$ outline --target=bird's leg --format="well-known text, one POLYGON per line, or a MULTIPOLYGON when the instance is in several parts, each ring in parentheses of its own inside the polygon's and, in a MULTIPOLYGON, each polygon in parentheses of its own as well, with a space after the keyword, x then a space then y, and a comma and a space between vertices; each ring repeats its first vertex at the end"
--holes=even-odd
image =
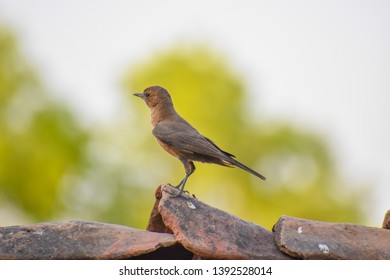
POLYGON ((179 194, 175 195, 174 195, 171 193, 172 196, 175 197, 179 196, 183 192, 182 189, 183 182, 185 181, 185 178, 183 178, 178 185, 174 186, 169 183, 167 184, 170 185, 172 187, 180 190, 179 194))
POLYGON ((196 170, 195 166, 193 162, 186 159, 180 159, 184 165, 186 174, 185 176, 177 186, 174 187, 180 190, 179 194, 174 197, 181 196, 182 192, 183 194, 185 183, 186 185, 187 180, 191 174, 196 170))
POLYGON ((173 187, 177 189, 181 189, 181 187, 184 181, 184 178, 183 178, 178 185, 174 186, 173 187))

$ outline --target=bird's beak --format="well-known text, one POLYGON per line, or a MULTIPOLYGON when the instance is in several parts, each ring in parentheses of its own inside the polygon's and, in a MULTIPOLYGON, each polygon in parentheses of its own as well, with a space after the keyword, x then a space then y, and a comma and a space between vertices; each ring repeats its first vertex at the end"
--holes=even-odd
POLYGON ((139 97, 143 99, 144 98, 144 94, 142 93, 135 93, 132 95, 139 97))

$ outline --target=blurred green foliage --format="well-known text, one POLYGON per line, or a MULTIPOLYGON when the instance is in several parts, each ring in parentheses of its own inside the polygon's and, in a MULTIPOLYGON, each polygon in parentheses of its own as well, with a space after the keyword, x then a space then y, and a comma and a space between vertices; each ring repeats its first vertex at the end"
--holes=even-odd
POLYGON ((88 136, 79 126, 70 111, 65 108, 59 101, 55 101, 46 94, 37 77, 32 69, 21 55, 14 37, 6 30, 0 27, 0 129, 1 133, 0 142, 0 203, 11 203, 22 209, 32 221, 50 219, 64 209, 59 197, 59 193, 62 180, 66 174, 81 172, 84 165, 84 151, 88 136))
MULTIPOLYGON (((256 113, 248 110, 251 96, 247 94, 242 78, 224 58, 203 46, 187 46, 179 45, 164 52, 159 53, 129 70, 125 80, 125 88, 130 88, 132 92, 139 92, 148 86, 157 84, 165 87, 170 91, 177 111, 203 134, 212 139, 223 149, 236 155, 238 160, 257 170, 268 178, 264 183, 248 173, 223 167, 197 164, 197 169, 188 182, 186 188, 200 199, 243 218, 267 226, 269 229, 282 214, 328 221, 360 222, 364 219, 362 209, 363 193, 350 186, 345 186, 340 177, 324 141, 317 135, 295 127, 288 123, 261 120, 256 113)), ((148 166, 139 167, 149 176, 163 164, 165 169, 162 179, 176 184, 185 174, 180 162, 162 151, 156 151, 151 146, 158 146, 150 132, 151 127, 145 118, 149 118, 149 111, 144 104, 135 104, 140 100, 129 100, 137 118, 131 127, 138 127, 136 137, 143 138, 143 145, 140 150, 150 152, 139 157, 148 157, 148 166), (140 124, 148 125, 147 129, 139 128, 140 124), (163 154, 161 160, 157 154, 163 154)))
POLYGON ((196 164, 197 170, 189 179, 186 189, 203 201, 240 217, 270 228, 282 214, 328 221, 361 222, 365 219, 361 204, 365 203, 363 193, 344 183, 340 178, 325 142, 319 136, 288 124, 259 118, 257 113, 248 110, 252 97, 248 95, 242 78, 227 62, 225 58, 203 46, 176 45, 130 67, 123 77, 124 101, 112 123, 108 125, 83 128, 68 108, 45 91, 36 74, 21 55, 14 37, 6 30, 0 29, 0 209, 2 204, 11 204, 22 210, 31 221, 54 219, 87 219, 128 225, 141 228, 145 228, 154 200, 154 189, 162 182, 178 183, 184 175, 184 170, 180 162, 163 151, 152 136, 149 111, 143 102, 130 94, 156 84, 166 87, 170 91, 177 111, 202 133, 213 140, 223 149, 236 155, 238 160, 267 176, 265 182, 239 169, 232 169, 214 165, 196 164))

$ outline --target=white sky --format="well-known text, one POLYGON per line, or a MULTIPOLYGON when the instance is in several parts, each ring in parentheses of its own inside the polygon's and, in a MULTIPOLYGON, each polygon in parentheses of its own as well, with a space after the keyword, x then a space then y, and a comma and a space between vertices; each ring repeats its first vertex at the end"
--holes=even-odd
POLYGON ((20 38, 23 50, 41 72, 44 82, 65 101, 69 102, 86 121, 104 121, 113 116, 120 100, 118 83, 124 70, 129 64, 149 55, 154 51, 183 40, 206 43, 225 54, 238 71, 245 75, 253 102, 253 108, 260 108, 262 116, 280 119, 288 119, 299 125, 311 128, 326 136, 347 181, 363 185, 368 184, 373 186, 374 209, 370 209, 373 224, 380 225, 385 213, 390 207, 390 125, 390 2, 384 0, 276 1, 182 1, 176 0, 154 1, 119 1, 0 0, 0 23, 10 26, 20 38))

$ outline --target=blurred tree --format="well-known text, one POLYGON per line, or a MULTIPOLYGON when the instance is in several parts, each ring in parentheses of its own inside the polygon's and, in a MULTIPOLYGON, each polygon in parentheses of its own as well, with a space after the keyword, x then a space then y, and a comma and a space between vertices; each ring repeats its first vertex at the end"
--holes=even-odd
MULTIPOLYGON (((153 85, 165 86, 171 94, 177 111, 203 134, 212 139, 223 149, 236 155, 239 160, 267 176, 267 181, 263 182, 243 171, 196 163, 197 170, 189 180, 186 188, 202 200, 251 221, 271 227, 282 214, 328 221, 361 222, 364 218, 362 206, 363 196, 362 192, 344 184, 341 180, 326 146, 321 138, 308 131, 303 131, 287 123, 273 122, 258 119, 248 108, 248 96, 240 76, 229 68, 224 58, 202 46, 178 46, 160 53, 133 67, 126 73, 124 83, 127 96, 129 88, 133 92, 142 92, 144 88, 153 85)), ((131 98, 129 105, 134 117, 129 128, 137 132, 132 135, 140 140, 137 156, 140 162, 137 168, 144 173, 145 183, 168 181, 176 185, 185 173, 181 163, 160 149, 151 134, 151 127, 148 123, 150 111, 137 99, 131 98)))
POLYGON ((67 108, 61 103, 50 98, 41 85, 37 76, 20 52, 16 41, 10 32, 0 26, 0 166, 0 204, 14 205, 23 210, 31 221, 51 219, 54 215, 58 215, 64 208, 59 194, 63 184, 63 176, 80 173, 84 165, 84 151, 87 140, 87 135, 80 126, 67 108))
POLYGON ((118 111, 117 118, 108 126, 83 129, 64 104, 56 101, 45 91, 36 74, 21 55, 15 40, 8 31, 0 28, 0 211, 3 204, 10 204, 26 212, 32 221, 64 218, 69 219, 88 219, 128 225, 141 228, 145 227, 154 201, 153 190, 161 182, 178 183, 184 173, 181 163, 161 150, 151 133, 149 109, 139 100, 132 96, 129 92, 139 92, 148 86, 158 84, 164 86, 171 92, 176 109, 202 133, 214 140, 221 148, 237 155, 239 160, 267 176, 267 181, 263 182, 241 170, 197 163, 197 172, 189 179, 186 189, 204 201, 248 220, 271 227, 282 214, 330 221, 361 222, 364 217, 361 205, 364 201, 361 193, 342 182, 324 141, 318 136, 285 123, 258 120, 256 113, 250 113, 248 97, 242 77, 230 69, 225 59, 205 47, 180 45, 157 54, 131 68, 125 75, 124 82, 126 101, 118 111))

